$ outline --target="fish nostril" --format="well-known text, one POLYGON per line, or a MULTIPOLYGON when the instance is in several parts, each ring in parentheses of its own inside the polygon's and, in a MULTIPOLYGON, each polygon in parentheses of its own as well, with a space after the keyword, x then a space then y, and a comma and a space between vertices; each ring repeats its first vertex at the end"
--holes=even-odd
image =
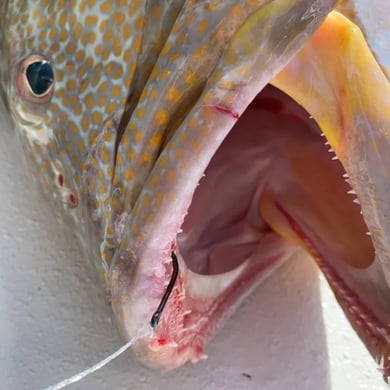
POLYGON ((70 192, 68 196, 68 202, 71 207, 76 207, 78 203, 77 195, 75 194, 76 193, 70 192))
POLYGON ((64 177, 60 172, 57 176, 57 180, 58 186, 63 187, 64 185, 64 177))
POLYGON ((69 207, 73 208, 77 206, 78 204, 78 197, 76 193, 72 190, 68 188, 64 187, 62 187, 60 191, 61 199, 62 197, 62 202, 69 207))

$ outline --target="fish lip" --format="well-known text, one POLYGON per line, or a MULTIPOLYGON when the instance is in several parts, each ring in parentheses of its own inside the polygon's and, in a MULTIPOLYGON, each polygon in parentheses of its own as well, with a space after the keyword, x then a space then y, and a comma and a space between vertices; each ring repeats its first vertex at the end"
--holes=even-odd
MULTIPOLYGON (((204 277, 194 274, 187 266, 176 247, 173 248, 178 257, 179 265, 179 272, 178 279, 170 296, 160 319, 160 323, 153 329, 153 333, 136 341, 130 350, 140 362, 151 368, 166 371, 174 369, 188 363, 197 363, 207 358, 205 352, 205 345, 219 329, 243 299, 247 296, 276 268, 283 264, 288 258, 293 257, 299 248, 286 246, 283 255, 268 259, 260 264, 253 261, 246 261, 235 269, 219 276, 226 279, 227 274, 232 274, 232 280, 222 292, 212 303, 208 311, 202 312, 202 316, 194 329, 187 330, 182 321, 187 314, 181 317, 180 309, 176 314, 175 307, 178 295, 187 290, 187 300, 189 295, 194 298, 188 291, 189 285, 193 285, 193 277, 204 277), (173 326, 173 331, 168 328, 172 320, 177 324, 173 326), (181 336, 184 332, 187 336, 184 342, 181 336), (210 320, 217 315, 217 319, 210 320), (240 290, 237 292, 237 284, 240 290)), ((150 267, 157 271, 144 257, 142 261, 134 262, 131 271, 132 277, 129 277, 128 269, 124 262, 114 266, 111 271, 111 290, 110 299, 120 332, 125 339, 130 339, 138 330, 151 322, 152 315, 161 301, 161 297, 172 274, 171 259, 169 255, 161 261, 163 267, 159 281, 150 271, 150 267), (145 280, 148 284, 145 288, 145 280)))

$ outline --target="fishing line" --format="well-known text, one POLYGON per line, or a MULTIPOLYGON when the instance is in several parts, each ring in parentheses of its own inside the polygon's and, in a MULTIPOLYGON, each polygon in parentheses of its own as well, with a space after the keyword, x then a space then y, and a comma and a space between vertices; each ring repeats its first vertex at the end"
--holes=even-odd
POLYGON ((43 389, 44 390, 59 390, 69 385, 77 382, 81 380, 87 376, 100 369, 122 354, 136 341, 141 338, 151 336, 153 331, 149 324, 143 327, 139 332, 124 345, 116 351, 104 359, 100 361, 94 365, 85 370, 62 381, 50 386, 43 389))
POLYGON ((158 324, 162 313, 170 296, 177 279, 179 270, 178 261, 177 257, 172 250, 171 254, 173 270, 171 278, 165 292, 157 309, 154 313, 150 321, 150 323, 143 327, 136 335, 120 348, 107 357, 90 367, 62 381, 43 389, 44 390, 59 390, 79 381, 91 374, 102 368, 125 352, 136 341, 141 338, 152 336, 154 330, 158 324))

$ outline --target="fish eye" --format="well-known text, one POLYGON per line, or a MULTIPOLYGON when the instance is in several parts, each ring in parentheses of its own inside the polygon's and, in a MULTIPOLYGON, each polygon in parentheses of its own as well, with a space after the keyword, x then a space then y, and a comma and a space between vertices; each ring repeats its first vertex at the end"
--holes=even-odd
POLYGON ((22 60, 20 64, 15 80, 15 86, 20 96, 25 99, 34 103, 47 103, 51 98, 53 93, 55 81, 54 70, 49 60, 45 57, 41 55, 32 55, 22 60))
POLYGON ((45 61, 36 61, 27 66, 26 71, 26 77, 28 81, 30 87, 32 91, 35 95, 40 96, 45 95, 50 89, 54 82, 54 75, 53 70, 50 63, 45 61))

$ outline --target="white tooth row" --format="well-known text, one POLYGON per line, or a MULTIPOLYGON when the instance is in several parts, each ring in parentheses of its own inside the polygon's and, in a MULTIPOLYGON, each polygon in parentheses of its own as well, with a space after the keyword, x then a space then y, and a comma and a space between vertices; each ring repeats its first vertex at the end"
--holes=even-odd
MULTIPOLYGON (((333 149, 331 147, 330 149, 329 147, 328 152, 333 154, 335 153, 333 149)), ((339 160, 339 159, 335 154, 332 158, 332 160, 339 160)), ((323 144, 326 146, 330 146, 330 145, 328 141, 327 141, 323 144)), ((324 133, 322 133, 321 136, 325 137, 324 133)))
MULTIPOLYGON (((350 181, 349 180, 349 175, 346 173, 344 173, 343 176, 344 180, 347 184, 351 185, 350 181)), ((359 200, 357 197, 352 200, 353 202, 354 203, 360 206, 361 205, 359 200)), ((348 194, 353 195, 357 195, 356 191, 352 189, 349 192, 348 190, 348 194)), ((331 147, 330 149, 329 147, 328 152, 333 154, 334 152, 334 151, 331 147)), ((336 155, 332 157, 332 160, 339 160, 339 159, 336 155)), ((324 144, 325 146, 329 146, 330 145, 328 141, 327 140, 324 144)), ((321 133, 321 137, 325 137, 325 133, 321 133)), ((370 235, 371 235, 370 231, 365 234, 370 235)), ((362 216, 362 212, 360 209, 360 213, 362 216)))
POLYGON ((311 252, 315 254, 319 267, 323 272, 327 279, 329 284, 337 291, 339 298, 347 303, 346 309, 355 317, 355 323, 361 326, 365 324, 365 332, 376 339, 379 337, 374 334, 375 330, 384 337, 387 342, 390 342, 390 331, 377 323, 376 319, 372 317, 371 313, 363 311, 361 305, 357 296, 338 276, 328 264, 324 262, 309 241, 305 240, 306 245, 310 248, 311 252))
POLYGON ((335 287, 341 299, 347 302, 347 309, 355 318, 356 325, 364 325, 365 332, 376 339, 379 337, 375 334, 380 334, 383 336, 387 343, 390 343, 390 331, 377 322, 377 321, 371 314, 363 309, 355 293, 338 278, 330 267, 321 260, 318 259, 320 267, 327 277, 329 283, 335 287))
MULTIPOLYGON (((344 180, 347 184, 351 185, 349 178, 349 174, 345 173, 343 175, 344 180)), ((361 205, 359 200, 357 197, 357 196, 351 201, 356 204, 360 206, 361 205)), ((348 191, 348 193, 349 195, 357 195, 356 191, 352 189, 348 191)), ((328 150, 329 153, 334 153, 334 149, 330 148, 328 150)), ((338 158, 336 155, 332 157, 332 160, 338 160, 338 158)), ((328 141, 327 141, 323 144, 326 146, 330 146, 330 145, 328 141)), ((370 231, 366 232, 366 235, 370 236, 372 235, 370 231)), ((321 137, 325 137, 325 133, 321 133, 321 137)), ((360 209, 360 213, 362 216, 362 212, 360 209)))

